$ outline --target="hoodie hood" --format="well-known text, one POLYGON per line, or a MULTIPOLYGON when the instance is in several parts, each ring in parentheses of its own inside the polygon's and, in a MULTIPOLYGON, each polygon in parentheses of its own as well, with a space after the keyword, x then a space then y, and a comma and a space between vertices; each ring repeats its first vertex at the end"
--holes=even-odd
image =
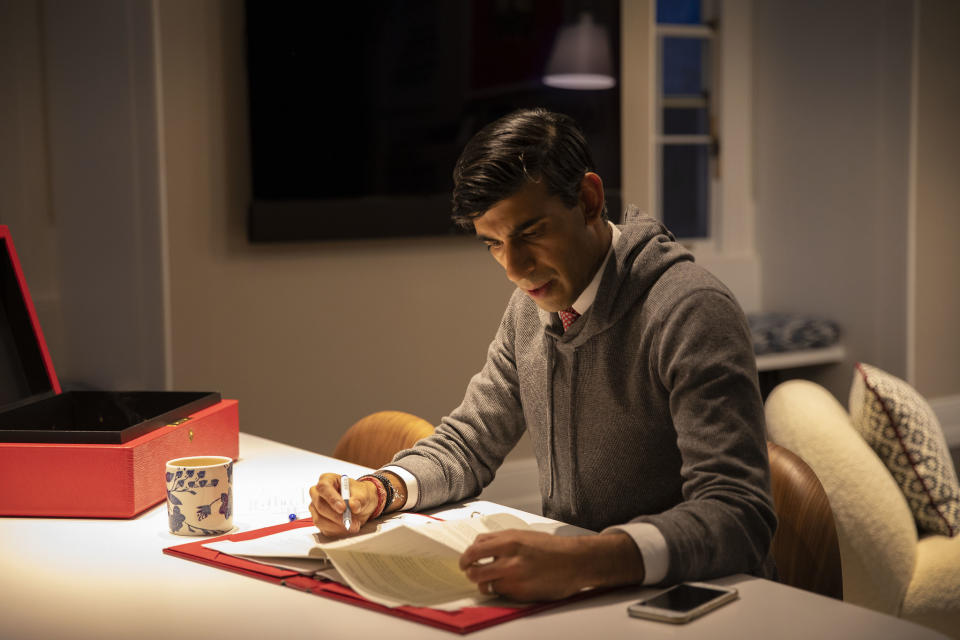
MULTIPOLYGON (((563 445, 557 451, 557 441, 574 444, 579 437, 573 420, 570 394, 556 389, 575 388, 580 362, 573 355, 584 343, 618 324, 625 314, 636 311, 639 301, 645 297, 666 271, 679 262, 693 262, 693 255, 675 240, 674 236, 657 220, 640 214, 637 208, 630 206, 623 212, 626 223, 618 227, 621 233, 613 248, 613 255, 606 261, 595 300, 580 321, 564 332, 557 315, 538 308, 539 321, 543 328, 542 354, 546 362, 546 382, 548 414, 546 421, 546 494, 548 500, 553 499, 556 491, 557 456, 567 458, 559 464, 575 477, 580 463, 575 454, 576 446, 563 445), (568 377, 557 385, 557 360, 567 361, 567 367, 562 369, 568 377), (560 439, 553 436, 558 422, 562 425, 560 439)), ((566 506, 567 514, 576 514, 576 507, 572 501, 566 506)))
POLYGON ((605 264, 602 279, 594 302, 585 314, 584 322, 564 333, 559 327, 555 314, 539 310, 540 319, 545 328, 546 333, 556 339, 559 345, 575 348, 593 336, 604 331, 619 321, 625 313, 633 307, 638 299, 643 298, 665 271, 678 262, 694 261, 693 254, 676 241, 673 235, 662 223, 651 217, 641 214, 636 206, 629 205, 623 214, 624 224, 618 226, 622 234, 613 247, 613 254, 605 264))

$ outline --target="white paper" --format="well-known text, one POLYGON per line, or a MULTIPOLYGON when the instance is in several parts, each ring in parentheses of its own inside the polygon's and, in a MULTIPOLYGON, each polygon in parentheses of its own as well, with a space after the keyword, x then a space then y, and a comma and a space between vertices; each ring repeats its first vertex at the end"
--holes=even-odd
POLYGON ((305 527, 292 529, 268 536, 244 541, 235 541, 225 540, 203 544, 204 547, 234 556, 256 558, 271 558, 306 559, 312 558, 325 559, 325 553, 317 547, 320 537, 316 529, 312 527, 305 527))

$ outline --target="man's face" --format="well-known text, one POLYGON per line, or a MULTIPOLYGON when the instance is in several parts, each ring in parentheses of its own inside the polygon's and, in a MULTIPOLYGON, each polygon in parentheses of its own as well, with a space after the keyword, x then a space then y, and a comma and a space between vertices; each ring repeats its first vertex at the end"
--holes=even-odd
POLYGON ((528 183, 515 194, 497 203, 474 221, 477 237, 486 244, 490 253, 505 270, 508 278, 531 297, 542 310, 553 312, 568 308, 588 285, 607 250, 605 224, 595 204, 598 185, 600 208, 603 200, 602 184, 594 173, 589 185, 585 182, 578 204, 568 209, 557 196, 549 196, 543 183, 528 183))

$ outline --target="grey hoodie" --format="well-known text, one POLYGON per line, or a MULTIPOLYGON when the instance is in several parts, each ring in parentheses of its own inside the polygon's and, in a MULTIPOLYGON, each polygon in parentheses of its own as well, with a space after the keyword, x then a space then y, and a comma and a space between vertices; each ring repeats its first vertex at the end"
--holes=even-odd
POLYGON ((666 539, 670 558, 665 584, 746 572, 770 577, 774 569, 767 553, 776 523, 770 496, 763 413, 751 340, 745 318, 733 295, 714 277, 693 263, 693 258, 658 221, 641 216, 635 224, 624 225, 603 274, 594 304, 564 334, 556 314, 544 312, 521 290, 513 293, 482 370, 471 381, 462 404, 439 424, 435 434, 411 449, 398 453, 391 464, 405 468, 418 479, 420 509, 478 495, 525 430, 530 432, 539 470, 544 516, 596 530, 612 526, 629 532, 631 525, 647 521, 657 527, 666 539))

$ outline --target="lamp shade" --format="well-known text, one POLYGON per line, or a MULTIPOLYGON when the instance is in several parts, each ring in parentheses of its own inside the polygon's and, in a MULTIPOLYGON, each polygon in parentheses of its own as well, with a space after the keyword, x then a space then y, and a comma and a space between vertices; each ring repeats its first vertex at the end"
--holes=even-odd
POLYGON ((551 53, 543 80, 546 85, 566 89, 589 90, 608 89, 615 86, 610 43, 606 28, 595 23, 590 12, 582 12, 577 23, 561 28, 551 53))

